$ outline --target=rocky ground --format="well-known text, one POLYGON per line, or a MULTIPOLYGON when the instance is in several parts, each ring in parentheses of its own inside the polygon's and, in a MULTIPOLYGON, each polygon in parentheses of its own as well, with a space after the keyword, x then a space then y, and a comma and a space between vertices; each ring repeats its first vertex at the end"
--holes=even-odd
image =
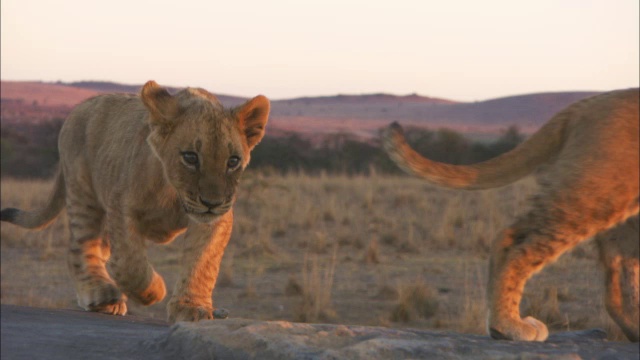
POLYGON ((495 341, 485 336, 410 329, 393 329, 377 327, 295 323, 284 321, 261 321, 234 318, 196 323, 179 323, 172 326, 164 322, 133 316, 117 317, 72 310, 58 310, 1 305, 1 359, 247 359, 639 359, 638 344, 606 341, 606 334, 600 330, 588 330, 552 334, 548 341, 541 343, 495 341))

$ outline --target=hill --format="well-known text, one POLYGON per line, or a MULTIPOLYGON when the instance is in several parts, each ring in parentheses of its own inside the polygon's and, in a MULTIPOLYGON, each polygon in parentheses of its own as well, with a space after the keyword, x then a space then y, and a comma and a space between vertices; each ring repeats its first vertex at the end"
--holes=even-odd
POLYGON ((288 100, 280 100, 273 103, 272 120, 278 127, 301 133, 324 133, 347 132, 366 138, 374 136, 378 129, 394 121, 407 125, 432 128, 449 128, 468 135, 496 135, 509 126, 517 125, 523 133, 532 133, 557 112, 573 102, 597 94, 597 92, 559 92, 522 95, 469 103, 415 95, 399 96, 384 94, 323 97, 317 98, 303 98, 288 100))
MULTIPOLYGON (((468 135, 493 135, 510 126, 516 125, 525 133, 531 133, 555 113, 569 104, 583 98, 597 94, 597 92, 557 92, 514 96, 469 103, 412 94, 404 96, 385 94, 342 95, 318 97, 306 97, 273 101, 270 124, 270 135, 276 135, 285 132, 295 132, 311 136, 332 133, 347 132, 364 139, 374 137, 378 129, 393 121, 420 127, 438 128, 447 127, 468 135)), ((54 83, 1 81, 2 107, 1 119, 3 124, 34 122, 55 118, 64 118, 74 105, 85 99, 101 93, 114 92, 136 93, 142 85, 127 85, 108 82, 88 81, 69 83, 54 83)), ((234 106, 244 102, 246 98, 221 94, 215 94, 225 106, 234 106)), ((170 87, 171 92, 179 89, 170 87)))
MULTIPOLYGON (((98 81, 81 81, 79 82, 66 83, 67 86, 74 88, 84 89, 101 93, 138 93, 143 85, 129 85, 110 82, 98 81)), ((247 100, 246 98, 221 94, 216 94, 216 97, 224 104, 228 106, 239 104, 247 100)), ((172 93, 178 92, 181 88, 177 87, 167 87, 167 90, 172 93)))
POLYGON ((7 101, 17 102, 27 106, 73 106, 90 97, 97 95, 100 91, 70 86, 60 83, 27 82, 5 81, 0 81, 0 92, 3 104, 7 101))

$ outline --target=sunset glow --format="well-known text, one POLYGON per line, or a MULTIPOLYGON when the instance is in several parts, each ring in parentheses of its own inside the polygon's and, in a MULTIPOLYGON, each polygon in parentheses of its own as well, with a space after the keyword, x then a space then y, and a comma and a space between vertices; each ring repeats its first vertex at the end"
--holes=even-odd
POLYGON ((287 0, 223 2, 199 0, 171 1, 140 1, 118 0, 106 2, 31 0, 2 0, 2 10, 2 79, 58 81, 103 80, 140 85, 150 78, 173 86, 200 86, 219 93, 246 96, 262 93, 274 99, 306 96, 386 92, 397 94, 415 93, 464 101, 482 100, 501 96, 544 91, 601 90, 639 86, 639 39, 638 0, 544 0, 529 2, 500 0, 476 1, 291 1, 287 0))

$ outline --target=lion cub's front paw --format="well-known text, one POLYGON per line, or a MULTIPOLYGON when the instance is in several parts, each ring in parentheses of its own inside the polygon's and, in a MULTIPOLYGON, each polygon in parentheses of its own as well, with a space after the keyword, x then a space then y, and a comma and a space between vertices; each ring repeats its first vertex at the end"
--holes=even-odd
POLYGON ((169 303, 169 321, 172 322, 187 321, 191 322, 203 320, 210 320, 214 319, 213 314, 213 309, 208 307, 199 306, 187 305, 183 303, 169 303))
POLYGON ((109 283, 101 283, 88 286, 78 292, 78 305, 88 311, 98 312, 115 315, 125 315, 127 312, 126 297, 118 288, 115 284, 109 283))
POLYGON ((548 330, 546 325, 540 321, 530 316, 519 321, 507 320, 498 321, 494 324, 489 324, 489 331, 492 338, 502 340, 531 341, 545 341, 548 336, 548 330))

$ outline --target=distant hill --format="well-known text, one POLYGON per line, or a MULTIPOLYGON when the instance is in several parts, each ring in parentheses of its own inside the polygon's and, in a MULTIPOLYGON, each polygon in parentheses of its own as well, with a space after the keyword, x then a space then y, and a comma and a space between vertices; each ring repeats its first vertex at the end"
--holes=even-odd
MULTIPOLYGON (((555 113, 571 103, 598 93, 596 92, 556 92, 513 96, 470 103, 413 94, 402 96, 383 94, 343 95, 299 98, 273 101, 269 126, 273 135, 291 131, 309 135, 317 135, 340 132, 348 132, 362 138, 374 137, 378 129, 395 120, 405 125, 434 128, 447 127, 466 134, 476 135, 497 134, 503 129, 515 124, 525 133, 533 132, 555 113)), ((103 93, 114 92, 137 93, 142 85, 128 85, 109 82, 87 81, 68 83, 56 83, 1 81, 1 120, 3 124, 40 121, 56 117, 65 117, 73 106, 85 99, 103 93)), ((242 97, 215 94, 225 106, 235 106, 247 100, 242 97)), ((178 91, 176 87, 170 87, 169 91, 178 91)))
POLYGON ((397 96, 386 94, 341 96, 313 98, 303 98, 273 101, 272 118, 279 127, 298 132, 319 133, 349 132, 365 138, 374 136, 377 130, 393 121, 397 121, 405 125, 434 128, 450 128, 463 133, 481 137, 498 134, 507 127, 517 125, 523 133, 532 133, 556 113, 568 105, 581 99, 598 94, 598 92, 557 92, 514 96, 470 103, 415 95, 397 96))
POLYGON ((130 85, 110 82, 98 81, 82 81, 78 82, 64 83, 65 85, 76 88, 82 88, 104 93, 136 93, 140 91, 142 85, 130 85))
POLYGON ((391 103, 406 102, 428 104, 454 104, 458 102, 451 100, 421 96, 417 94, 412 94, 403 96, 399 96, 383 93, 377 93, 375 94, 351 95, 343 95, 312 97, 303 97, 286 100, 281 100, 281 102, 289 104, 298 103, 302 103, 307 105, 312 104, 324 105, 331 104, 351 104, 374 103, 391 103))
POLYGON ((26 82, 4 81, 0 81, 0 94, 3 102, 8 101, 20 102, 26 105, 53 106, 73 106, 88 98, 96 95, 101 92, 94 90, 74 87, 59 83, 26 82))
MULTIPOLYGON (((65 85, 76 88, 86 89, 96 91, 102 93, 139 93, 143 85, 129 85, 110 82, 98 81, 82 81, 67 83, 65 85)), ((246 98, 220 94, 216 94, 220 101, 226 104, 232 105, 239 104, 247 100, 246 98)), ((180 90, 182 88, 176 87, 166 87, 169 92, 174 93, 180 90)))

